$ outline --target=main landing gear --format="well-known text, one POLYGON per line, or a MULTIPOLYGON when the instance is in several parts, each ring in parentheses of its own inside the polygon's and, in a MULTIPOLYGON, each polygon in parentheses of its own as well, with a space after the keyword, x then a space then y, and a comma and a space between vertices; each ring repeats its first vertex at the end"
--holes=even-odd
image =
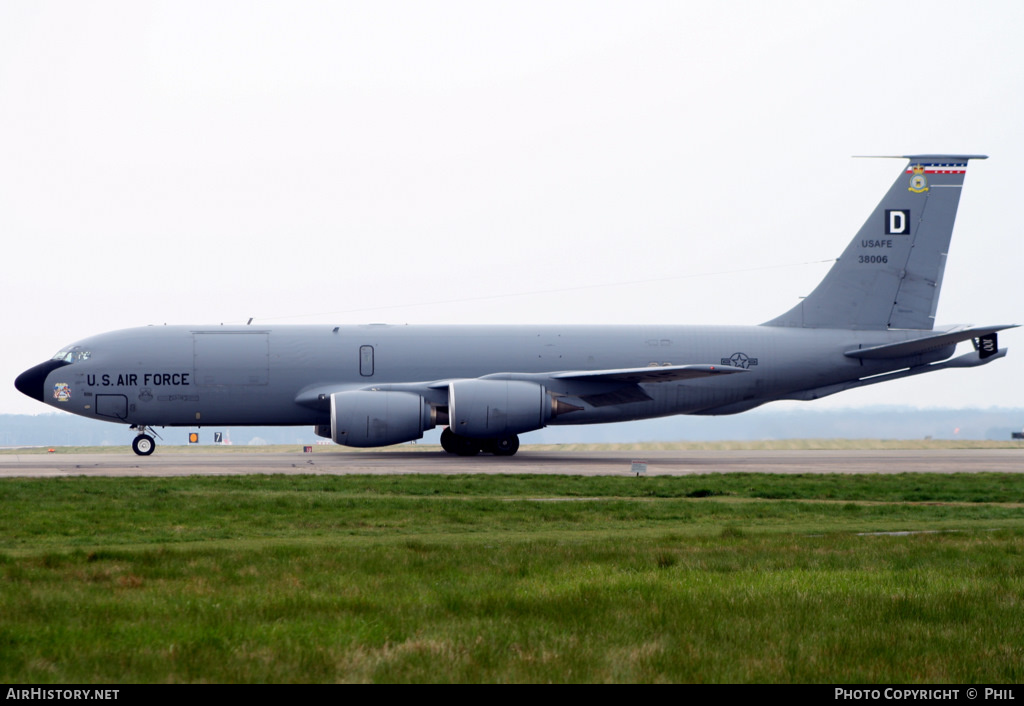
POLYGON ((132 449, 137 455, 144 456, 152 455, 156 447, 155 439, 145 432, 150 431, 155 435, 155 431, 146 426, 140 426, 132 425, 130 429, 137 430, 138 434, 132 442, 132 449))
POLYGON ((477 439, 456 435, 450 428, 446 428, 441 432, 440 440, 442 447, 446 452, 462 456, 474 456, 481 452, 490 453, 497 456, 512 456, 517 452, 520 444, 518 436, 514 435, 497 439, 477 439))

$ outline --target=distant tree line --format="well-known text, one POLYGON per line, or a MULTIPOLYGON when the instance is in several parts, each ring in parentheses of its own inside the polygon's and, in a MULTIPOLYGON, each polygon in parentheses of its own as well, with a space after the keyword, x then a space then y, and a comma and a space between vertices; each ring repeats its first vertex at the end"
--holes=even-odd
MULTIPOLYGON (((770 406, 744 414, 720 417, 679 416, 647 421, 586 426, 555 426, 523 435, 523 443, 622 443, 652 441, 740 441, 801 438, 961 439, 1009 441, 1012 433, 1024 430, 1024 408, 962 409, 919 409, 892 406, 851 409, 815 410, 812 404, 798 410, 773 410, 770 406)), ((80 446, 129 445, 135 434, 127 426, 92 420, 64 413, 35 415, 0 415, 0 447, 21 446, 80 446)), ((160 444, 187 445, 189 431, 199 431, 201 444, 213 444, 216 432, 235 445, 259 444, 313 444, 324 440, 313 433, 312 427, 233 427, 171 428, 156 429, 162 438, 160 444)), ((426 433, 421 443, 438 443, 439 428, 426 433)))

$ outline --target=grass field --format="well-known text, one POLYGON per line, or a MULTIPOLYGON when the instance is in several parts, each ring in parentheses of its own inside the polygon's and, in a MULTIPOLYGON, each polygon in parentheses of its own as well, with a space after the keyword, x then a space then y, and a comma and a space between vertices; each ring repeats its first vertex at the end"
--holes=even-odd
POLYGON ((477 476, 235 476, 231 477, 2 479, 0 493, 0 681, 11 683, 88 682, 630 682, 1017 683, 1024 674, 1024 476, 974 473, 944 475, 726 475, 673 477, 477 476))

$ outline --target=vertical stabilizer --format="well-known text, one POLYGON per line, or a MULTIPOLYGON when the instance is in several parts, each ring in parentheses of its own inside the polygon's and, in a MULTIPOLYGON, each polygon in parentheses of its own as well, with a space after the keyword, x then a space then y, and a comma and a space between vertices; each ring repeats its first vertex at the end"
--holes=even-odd
POLYGON ((932 329, 947 255, 961 191, 969 159, 986 159, 984 155, 915 155, 903 157, 910 161, 841 256, 813 292, 791 310, 764 324, 771 326, 858 329, 932 329))

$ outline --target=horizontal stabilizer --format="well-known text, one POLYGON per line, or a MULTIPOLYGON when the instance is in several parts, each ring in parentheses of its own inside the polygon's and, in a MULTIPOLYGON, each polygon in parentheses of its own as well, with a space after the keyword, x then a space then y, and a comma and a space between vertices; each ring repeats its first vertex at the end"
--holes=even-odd
POLYGON ((704 364, 693 364, 691 365, 659 366, 593 371, 575 371, 556 373, 550 376, 555 379, 589 382, 654 383, 685 380, 727 374, 749 372, 745 369, 731 366, 704 364))
POLYGON ((981 338, 1006 329, 1017 327, 1019 325, 1000 325, 996 326, 958 329, 950 332, 918 338, 901 342, 874 346, 846 351, 844 355, 855 358, 866 359, 883 359, 902 358, 931 352, 961 342, 977 338, 981 338))

